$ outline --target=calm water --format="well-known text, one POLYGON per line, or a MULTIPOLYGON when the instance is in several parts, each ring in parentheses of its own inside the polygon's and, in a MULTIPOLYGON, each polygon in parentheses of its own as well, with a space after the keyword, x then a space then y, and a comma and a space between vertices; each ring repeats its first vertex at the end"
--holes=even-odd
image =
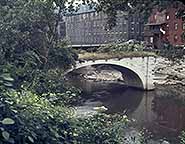
POLYGON ((135 120, 134 126, 138 129, 145 127, 155 135, 155 137, 165 137, 169 140, 170 139, 176 139, 182 129, 185 128, 185 106, 181 105, 178 101, 175 101, 169 97, 159 96, 164 93, 156 90, 154 91, 146 92, 131 88, 129 88, 121 84, 113 83, 97 82, 89 81, 74 77, 70 77, 69 80, 74 86, 78 87, 83 90, 83 96, 85 100, 84 104, 80 107, 84 107, 88 111, 87 107, 91 108, 97 106, 104 106, 109 109, 105 112, 110 114, 119 113, 126 113, 130 118, 135 120))

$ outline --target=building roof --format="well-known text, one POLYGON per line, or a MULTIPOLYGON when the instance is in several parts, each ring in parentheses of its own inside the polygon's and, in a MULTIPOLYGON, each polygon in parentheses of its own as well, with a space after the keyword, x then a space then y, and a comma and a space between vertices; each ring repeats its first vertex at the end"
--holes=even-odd
POLYGON ((161 25, 166 23, 167 22, 163 22, 159 23, 148 23, 144 25, 150 26, 155 25, 153 26, 157 25, 161 25))

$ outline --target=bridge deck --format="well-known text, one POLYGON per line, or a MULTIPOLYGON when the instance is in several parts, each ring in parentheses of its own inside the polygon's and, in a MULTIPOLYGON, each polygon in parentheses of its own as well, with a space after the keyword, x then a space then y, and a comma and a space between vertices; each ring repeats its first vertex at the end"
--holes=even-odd
POLYGON ((79 60, 101 60, 116 59, 114 58, 119 59, 126 58, 130 57, 128 58, 141 57, 156 57, 156 54, 152 52, 147 52, 141 51, 143 52, 137 51, 139 52, 122 52, 116 53, 118 52, 114 53, 103 53, 89 52, 81 53, 77 54, 79 55, 79 60))

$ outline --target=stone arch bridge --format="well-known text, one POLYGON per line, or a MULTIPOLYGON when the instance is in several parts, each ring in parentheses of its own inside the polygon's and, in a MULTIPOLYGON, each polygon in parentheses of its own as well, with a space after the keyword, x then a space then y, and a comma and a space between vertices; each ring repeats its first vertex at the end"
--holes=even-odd
POLYGON ((130 58, 115 59, 101 60, 85 60, 77 61, 75 66, 67 71, 66 71, 65 75, 66 74, 74 70, 89 66, 100 65, 109 65, 113 67, 122 73, 126 85, 129 86, 142 89, 145 90, 153 90, 154 88, 154 74, 155 62, 155 58, 153 57, 134 57, 130 58))

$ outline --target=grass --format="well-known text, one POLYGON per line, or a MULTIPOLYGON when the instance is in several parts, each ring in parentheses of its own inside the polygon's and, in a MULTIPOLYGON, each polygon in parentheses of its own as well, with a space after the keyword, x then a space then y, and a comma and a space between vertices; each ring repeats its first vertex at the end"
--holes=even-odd
POLYGON ((90 52, 80 53, 79 56, 79 60, 94 60, 107 59, 120 58, 118 59, 129 57, 144 57, 151 56, 155 57, 156 55, 155 53, 151 52, 138 51, 138 52, 136 51, 134 52, 121 52, 117 53, 119 52, 113 53, 102 53, 90 52))

